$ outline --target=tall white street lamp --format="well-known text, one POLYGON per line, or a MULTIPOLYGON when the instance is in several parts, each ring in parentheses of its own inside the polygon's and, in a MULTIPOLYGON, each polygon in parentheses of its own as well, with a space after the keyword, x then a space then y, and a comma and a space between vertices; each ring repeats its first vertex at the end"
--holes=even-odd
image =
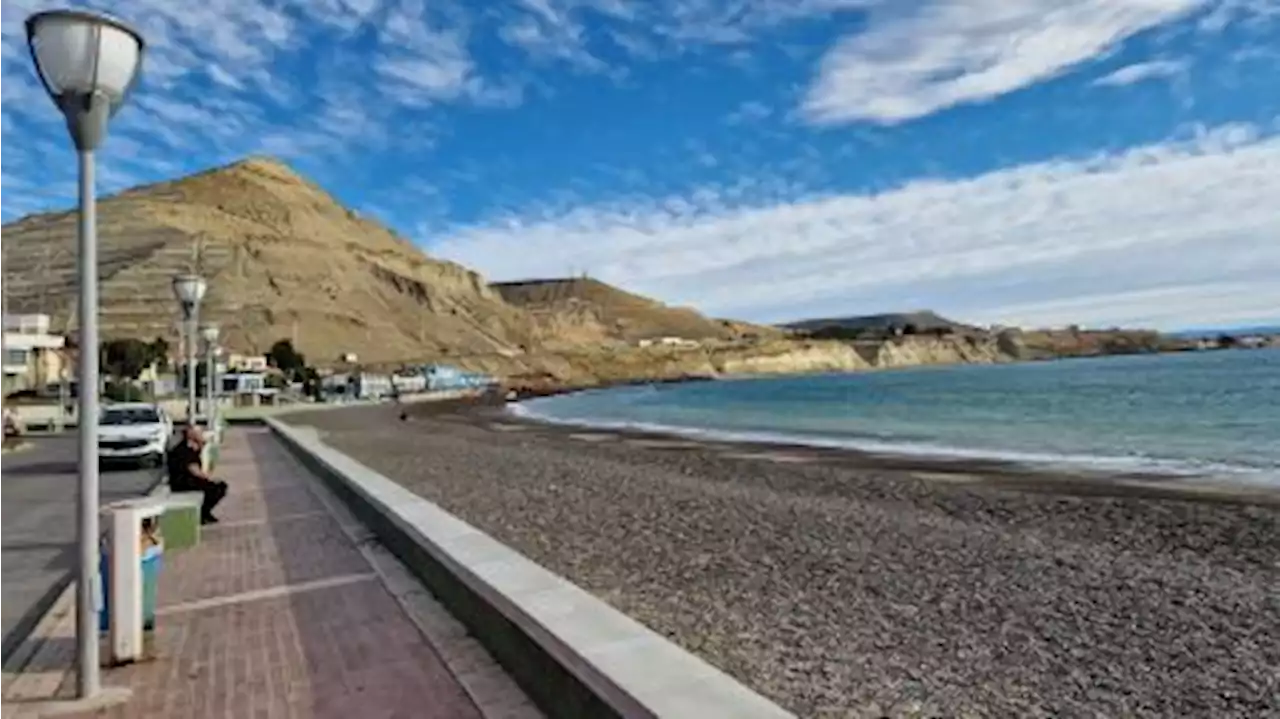
POLYGON ((215 426, 215 378, 217 345, 219 334, 219 328, 213 324, 204 324, 199 331, 203 341, 206 360, 206 426, 212 431, 215 426))
POLYGON ((79 697, 89 699, 99 691, 98 627, 95 596, 98 562, 99 461, 97 443, 99 411, 98 385, 99 357, 95 167, 94 154, 104 139, 110 119, 120 109, 139 77, 146 43, 136 31, 114 19, 89 12, 58 10, 33 14, 25 22, 28 46, 42 84, 64 116, 79 159, 78 269, 80 288, 78 309, 80 321, 78 446, 79 450, 77 630, 77 688, 79 697))
POLYGON ((196 333, 199 314, 199 307, 207 288, 207 282, 198 275, 186 274, 175 277, 172 284, 175 296, 181 305, 184 323, 183 342, 186 361, 187 395, 186 417, 188 422, 194 422, 196 415, 197 392, 196 387, 198 348, 196 333))

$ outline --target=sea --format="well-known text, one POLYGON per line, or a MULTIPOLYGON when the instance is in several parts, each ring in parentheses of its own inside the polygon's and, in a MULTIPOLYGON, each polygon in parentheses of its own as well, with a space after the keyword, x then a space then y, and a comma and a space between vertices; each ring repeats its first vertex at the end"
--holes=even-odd
POLYGON ((885 454, 940 458, 996 459, 1034 466, 1108 473, 1150 473, 1280 487, 1280 348, 1103 357, 992 365, 947 365, 849 373, 628 386, 535 399, 512 407, 515 413, 549 422, 607 428, 659 431, 708 438, 840 447, 885 454))

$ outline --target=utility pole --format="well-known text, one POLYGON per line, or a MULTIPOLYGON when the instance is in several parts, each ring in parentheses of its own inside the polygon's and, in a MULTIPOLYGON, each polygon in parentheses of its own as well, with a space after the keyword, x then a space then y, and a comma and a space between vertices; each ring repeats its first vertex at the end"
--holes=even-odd
POLYGON ((9 344, 7 339, 9 335, 9 242, 2 242, 0 246, 0 445, 4 445, 5 433, 9 429, 5 425, 6 410, 5 403, 9 396, 9 344))

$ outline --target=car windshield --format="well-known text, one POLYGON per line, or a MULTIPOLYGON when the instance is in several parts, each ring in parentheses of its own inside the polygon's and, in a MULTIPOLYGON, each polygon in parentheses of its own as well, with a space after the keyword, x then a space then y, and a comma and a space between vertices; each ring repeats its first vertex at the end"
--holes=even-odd
POLYGON ((161 422, 158 412, 152 408, 130 408, 126 409, 108 409, 103 412, 99 423, 104 426, 116 426, 150 424, 156 424, 161 422))

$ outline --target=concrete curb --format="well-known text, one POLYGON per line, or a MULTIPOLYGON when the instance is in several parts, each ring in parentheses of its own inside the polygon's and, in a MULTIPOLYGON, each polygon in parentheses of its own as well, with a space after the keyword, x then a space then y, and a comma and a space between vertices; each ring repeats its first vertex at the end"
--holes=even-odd
POLYGON ((762 719, 792 715, 709 664, 579 588, 433 504, 325 444, 313 429, 290 426, 269 418, 265 422, 293 454, 327 484, 503 666, 544 713, 554 717, 657 717, 712 719, 762 719))

